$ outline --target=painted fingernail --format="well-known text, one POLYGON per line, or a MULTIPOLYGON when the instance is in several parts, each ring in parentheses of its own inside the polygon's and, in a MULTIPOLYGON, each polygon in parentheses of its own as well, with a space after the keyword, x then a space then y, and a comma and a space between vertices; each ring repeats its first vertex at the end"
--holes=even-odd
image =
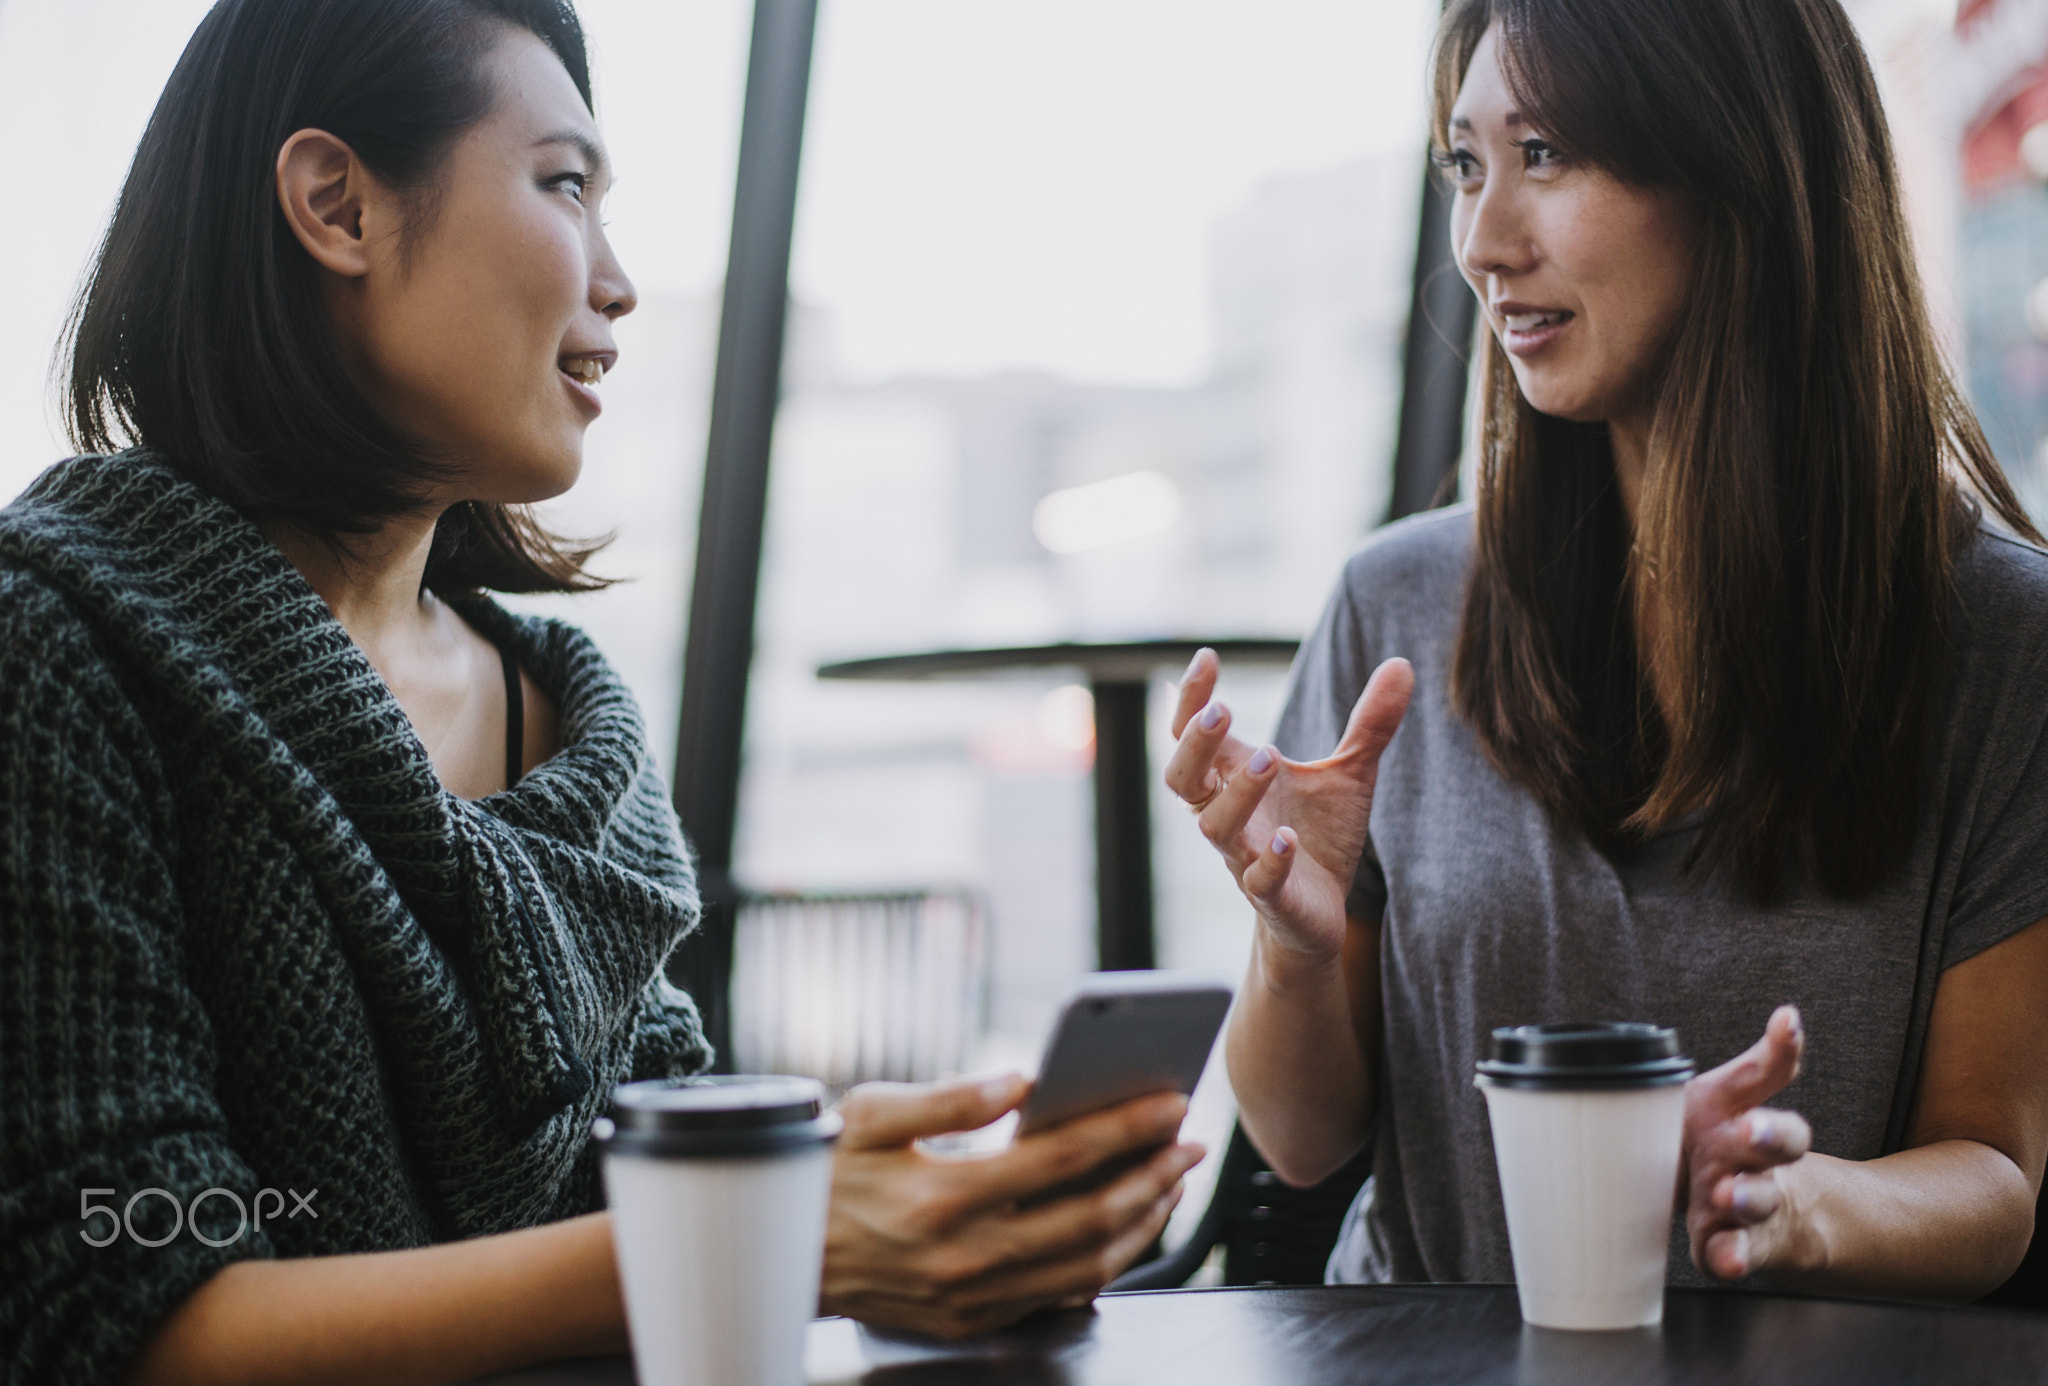
POLYGON ((1248 772, 1255 775, 1263 774, 1273 765, 1275 756, 1269 747, 1261 747, 1250 759, 1247 765, 1248 772))
POLYGON ((1201 713, 1200 724, 1204 730, 1214 730, 1220 725, 1225 714, 1223 705, 1219 703, 1212 703, 1201 713))
POLYGON ((1284 835, 1276 833, 1272 841, 1270 849, 1274 854, 1284 855, 1291 850, 1291 845, 1284 835))
POLYGON ((1734 1237, 1734 1248, 1733 1259, 1736 1276, 1748 1275, 1750 1267, 1750 1237, 1746 1231, 1737 1231, 1734 1237))
POLYGON ((1746 1184, 1738 1183, 1734 1187, 1731 1197, 1731 1204, 1733 1209, 1740 1212, 1752 1211, 1756 1203, 1756 1196, 1752 1187, 1746 1184))
POLYGON ((1757 1113, 1750 1116, 1750 1137, 1753 1144, 1761 1146, 1770 1144, 1776 1134, 1775 1124, 1769 1115, 1757 1113))

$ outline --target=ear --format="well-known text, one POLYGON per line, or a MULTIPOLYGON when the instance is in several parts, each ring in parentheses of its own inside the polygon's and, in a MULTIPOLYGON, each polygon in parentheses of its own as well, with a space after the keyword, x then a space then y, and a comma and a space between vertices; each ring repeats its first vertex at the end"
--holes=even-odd
POLYGON ((320 129, 301 129, 288 137, 276 161, 277 193, 281 209, 296 238, 318 264, 339 275, 359 279, 373 268, 377 238, 372 234, 390 212, 388 191, 371 175, 344 141, 320 129))

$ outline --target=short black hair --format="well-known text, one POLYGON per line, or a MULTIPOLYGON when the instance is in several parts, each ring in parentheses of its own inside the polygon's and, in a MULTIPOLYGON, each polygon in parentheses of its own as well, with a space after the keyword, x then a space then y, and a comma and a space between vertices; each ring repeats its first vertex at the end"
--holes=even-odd
MULTIPOLYGON (((531 31, 559 57, 588 108, 593 103, 584 35, 570 0, 219 0, 195 30, 152 113, 94 265, 71 312, 67 414, 76 447, 111 452, 126 439, 153 450, 190 479, 246 513, 273 516, 330 539, 364 533, 418 505, 424 486, 447 472, 378 412, 348 374, 322 298, 314 263, 289 228, 276 199, 275 158, 292 132, 318 127, 345 141, 374 173, 430 215, 434 179, 461 133, 488 115, 495 95, 485 59, 506 26, 531 31)), ((595 545, 575 545, 549 534, 526 508, 464 501, 442 516, 426 581, 435 591, 583 591, 603 584, 583 571, 595 545)))

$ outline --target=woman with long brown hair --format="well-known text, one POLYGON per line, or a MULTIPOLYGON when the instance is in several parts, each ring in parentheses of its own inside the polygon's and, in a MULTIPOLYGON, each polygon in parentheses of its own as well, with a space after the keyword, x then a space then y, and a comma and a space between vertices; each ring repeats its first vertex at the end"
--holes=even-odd
POLYGON ((1274 747, 1232 738, 1212 653, 1198 655, 1183 686, 1168 782, 1191 805, 1257 912, 1252 960, 1227 1049, 1246 1130, 1284 1178, 1310 1183, 1373 1141, 1373 1167, 1329 1268, 1341 1280, 1508 1280, 1513 1272, 1474 1064, 1496 1025, 1611 1017, 1673 1024, 1710 1071, 1690 1089, 1672 1280, 1768 1275, 1789 1286, 1970 1299, 2003 1282, 2028 1248, 2048 1133, 2048 560, 1939 355, 1915 273, 1883 112, 1855 31, 1834 0, 1453 0, 1434 55, 1433 138, 1453 194, 1453 252, 1485 315, 1475 503, 1391 526, 1360 549, 1297 663, 1274 747))

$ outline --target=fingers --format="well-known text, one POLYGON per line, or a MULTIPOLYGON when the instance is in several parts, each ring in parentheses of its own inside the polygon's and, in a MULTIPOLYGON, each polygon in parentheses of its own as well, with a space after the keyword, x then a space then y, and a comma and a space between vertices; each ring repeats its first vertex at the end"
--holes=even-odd
POLYGON ((1693 1119, 1722 1120, 1767 1102, 1797 1076, 1803 1052, 1803 1031, 1796 1007, 1780 1006, 1769 1019, 1764 1036, 1746 1052, 1695 1080, 1693 1093, 1688 1095, 1688 1106, 1703 1103, 1707 1109, 1693 1119))
POLYGON ((855 1285, 840 1285, 827 1302, 828 1309, 872 1322, 954 1337, 999 1326, 1046 1307, 1082 1305, 1154 1241, 1181 1195, 1181 1175, 1203 1154, 1199 1146, 1173 1146, 1103 1189, 1025 1213, 994 1212, 942 1239, 906 1249, 887 1278, 868 1278, 855 1285))
POLYGON ((1159 1238, 1184 1194, 1184 1185, 1177 1181, 1152 1207, 1145 1217, 1110 1244, 1100 1256, 1101 1284, 1105 1285, 1123 1272, 1159 1238))
POLYGON ((1155 1204, 1173 1190, 1206 1153, 1201 1144, 1189 1143, 1170 1146, 1100 1189, 1066 1198, 1017 1214, 1009 1228, 1006 1260, 1021 1262, 1060 1258, 1108 1244, 1146 1216, 1155 1204))
POLYGON ((1220 659, 1214 650, 1204 647, 1195 653, 1183 678, 1171 725, 1172 736, 1179 739, 1190 718, 1208 703, 1213 694, 1220 671, 1220 659))
POLYGON ((1719 1279, 1737 1279, 1772 1267, 1788 1248, 1794 1236, 1788 1197, 1772 1171, 1759 1174, 1732 1176, 1719 1182, 1712 1193, 1713 1212, 1687 1218, 1695 1264, 1719 1279))
POLYGON ((1757 1263, 1751 1230, 1745 1228, 1722 1229, 1707 1237, 1695 1252, 1695 1259, 1707 1273, 1719 1279, 1734 1280, 1748 1275, 1757 1263))
POLYGON ((1244 829, 1275 778, 1282 760, 1271 746, 1262 746, 1252 754, 1200 814, 1199 821, 1202 833, 1221 853, 1234 870, 1243 871, 1262 846, 1245 841, 1244 829))
POLYGON ((939 1084, 868 1083, 852 1089, 838 1106, 845 1124, 840 1140, 842 1149, 872 1149, 907 1145, 918 1138, 980 1129, 1021 1103, 1030 1083, 1015 1073, 988 1078, 960 1080, 939 1084))
POLYGON ((1206 805, 1227 778, 1252 752, 1230 736, 1232 718, 1227 705, 1211 701, 1220 665, 1214 650, 1199 650, 1184 677, 1172 725, 1177 744, 1165 772, 1165 783, 1181 800, 1196 806, 1206 805))
POLYGON ((1797 1113, 1756 1107, 1693 1138, 1690 1156, 1694 1183, 1686 1217, 1695 1263, 1712 1275, 1737 1279, 1767 1265, 1786 1235, 1786 1197, 1774 1171, 1801 1158, 1811 1146, 1811 1128, 1797 1113))
POLYGON ((967 1309, 1022 1300, 1043 1301, 1070 1301, 1078 1297, 1090 1297, 1129 1266, 1158 1237, 1183 1193, 1178 1180, 1139 1208, 1113 1235, 1095 1239, 1074 1252, 1040 1261, 1010 1263, 975 1281, 958 1288, 952 1298, 956 1304, 967 1309))
POLYGON ((1757 1108, 1709 1129, 1695 1137, 1691 1159, 1695 1168, 1705 1178, 1718 1178, 1725 1173, 1766 1169, 1800 1159, 1811 1147, 1811 1127, 1798 1113, 1775 1109, 1757 1108))
POLYGON ((1226 704, 1212 702, 1193 718, 1180 738, 1165 770, 1165 782, 1175 795, 1191 805, 1204 805, 1214 796, 1226 778, 1235 775, 1240 767, 1254 752, 1231 735, 1232 715, 1226 704))
POLYGON ((950 1279, 936 1287, 877 1290, 834 1305, 833 1310, 869 1322, 954 1338, 999 1328, 1046 1308, 1077 1308, 1084 1305, 1159 1236, 1182 1193, 1178 1184, 1146 1209, 1143 1217, 1105 1244, 1067 1257, 1033 1263, 1005 1263, 974 1280, 950 1279))
POLYGON ((1725 1219, 1741 1225, 1753 1225, 1764 1221, 1775 1214, 1783 1205, 1783 1194, 1771 1170, 1757 1174, 1729 1175, 1719 1181, 1712 1192, 1710 1203, 1712 1209, 1725 1219))
POLYGON ((1802 1116, 1795 1112, 1762 1108, 1752 1110, 1739 1124, 1749 1157, 1762 1166, 1789 1163, 1802 1157, 1811 1147, 1811 1128, 1802 1116))
POLYGON ((1280 827, 1274 836, 1243 869, 1240 879, 1244 892, 1256 902, 1277 908, 1297 855, 1298 839, 1293 828, 1280 827))
POLYGON ((1190 722, 1178 742, 1166 768, 1165 782, 1175 795, 1191 804, 1203 804, 1214 794, 1220 781, 1216 762, 1229 742, 1230 712, 1222 703, 1211 703, 1190 722))
POLYGON ((1187 1099, 1178 1093, 1157 1093, 1019 1139, 1007 1149, 986 1158, 959 1162, 962 1177, 973 1182, 978 1200, 985 1202, 1021 1199, 1087 1173, 1114 1157, 1172 1143, 1187 1109, 1187 1099))
POLYGON ((1411 698, 1415 681, 1412 667, 1407 660, 1398 657, 1386 660, 1376 668, 1353 708, 1344 733, 1333 755, 1333 759, 1361 758, 1374 764, 1399 727, 1411 698))

